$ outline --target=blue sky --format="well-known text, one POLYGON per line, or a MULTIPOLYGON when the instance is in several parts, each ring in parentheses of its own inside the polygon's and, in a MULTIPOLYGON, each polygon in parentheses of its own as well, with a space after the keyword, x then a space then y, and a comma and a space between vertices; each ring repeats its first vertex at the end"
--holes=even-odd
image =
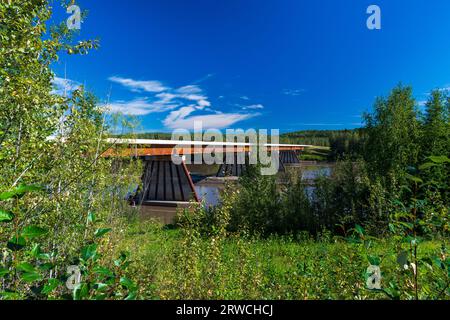
MULTIPOLYGON (((76 39, 100 38, 101 48, 83 57, 62 55, 60 61, 52 67, 59 78, 66 76, 70 85, 84 84, 104 102, 111 90, 110 103, 112 110, 137 115, 142 122, 142 131, 170 131, 175 128, 191 128, 194 120, 202 120, 205 128, 254 128, 279 129, 283 132, 307 129, 335 129, 360 127, 360 115, 371 108, 376 96, 385 95, 398 83, 412 85, 419 104, 425 100, 430 89, 450 87, 450 0, 309 0, 226 0, 221 1, 201 0, 121 0, 97 1, 77 0, 76 4, 89 13, 76 39), (368 30, 366 9, 371 3, 381 7, 382 30, 368 30)), ((56 1, 54 21, 64 21, 69 16, 56 1)))

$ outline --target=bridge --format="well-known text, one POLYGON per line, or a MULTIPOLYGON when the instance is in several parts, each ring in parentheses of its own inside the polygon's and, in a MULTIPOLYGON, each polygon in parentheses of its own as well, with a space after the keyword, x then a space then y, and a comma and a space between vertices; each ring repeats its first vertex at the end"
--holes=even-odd
POLYGON ((192 201, 199 202, 200 200, 197 194, 189 171, 186 165, 186 157, 194 157, 199 154, 214 154, 220 157, 232 154, 235 160, 230 163, 222 163, 217 173, 217 177, 240 176, 245 172, 247 165, 245 159, 259 147, 263 146, 265 152, 279 152, 279 170, 283 171, 287 165, 294 165, 299 163, 298 154, 310 145, 274 144, 268 143, 260 145, 244 142, 232 142, 168 140, 132 139, 123 139, 109 138, 106 142, 119 147, 111 147, 102 155, 106 157, 132 157, 141 159, 144 163, 144 170, 142 176, 142 186, 133 200, 136 205, 144 206, 182 207, 192 201), (182 160, 177 163, 172 162, 172 155, 180 156, 182 160))

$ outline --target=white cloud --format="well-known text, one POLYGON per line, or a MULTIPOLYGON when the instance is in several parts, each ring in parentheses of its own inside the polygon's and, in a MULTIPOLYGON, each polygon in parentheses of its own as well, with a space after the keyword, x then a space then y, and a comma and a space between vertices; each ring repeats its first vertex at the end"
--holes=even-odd
MULTIPOLYGON (((199 85, 195 84, 188 85, 173 89, 164 86, 158 81, 138 81, 131 79, 116 77, 112 76, 108 80, 121 84, 134 92, 148 92, 154 94, 150 97, 138 97, 131 101, 117 101, 108 105, 109 112, 114 113, 121 113, 129 115, 144 116, 153 113, 159 113, 171 111, 163 121, 163 123, 167 128, 174 129, 193 129, 195 122, 200 121, 204 128, 215 128, 219 129, 228 127, 236 123, 259 115, 259 113, 223 113, 212 108, 208 97, 204 94, 202 89, 199 85), (192 115, 195 112, 201 112, 204 114, 192 115)), ((251 105, 246 109, 262 109, 263 105, 251 105)))
POLYGON ((171 112, 163 122, 166 127, 173 129, 185 129, 192 130, 194 127, 194 123, 198 122, 202 124, 203 129, 209 129, 213 128, 218 129, 226 128, 238 122, 249 119, 260 114, 255 113, 251 114, 233 113, 219 113, 204 115, 191 116, 192 113, 198 109, 192 106, 187 106, 171 112))
POLYGON ((113 76, 109 78, 108 79, 113 82, 118 83, 130 89, 131 91, 136 92, 143 92, 141 91, 155 93, 162 92, 168 89, 168 88, 163 86, 161 82, 157 81, 140 81, 127 78, 123 78, 115 76, 113 76))
POLYGON ((241 96, 240 98, 243 100, 249 100, 251 99, 247 96, 241 96))
POLYGON ((204 96, 205 95, 189 94, 179 94, 181 95, 177 95, 177 98, 183 99, 196 102, 197 106, 201 107, 202 108, 211 106, 211 104, 208 100, 208 97, 204 96))
POLYGON ((158 113, 170 111, 180 106, 177 104, 169 104, 161 102, 162 101, 151 102, 144 98, 138 98, 131 101, 117 101, 112 103, 105 106, 109 112, 114 113, 122 113, 128 115, 142 116, 147 115, 153 113, 158 113))
POLYGON ((202 91, 202 89, 197 85, 186 85, 188 86, 181 87, 177 89, 176 88, 176 92, 183 94, 194 94, 201 93, 202 91))
POLYGON ((251 110, 264 109, 264 106, 261 104, 253 104, 255 105, 244 106, 243 109, 246 110, 251 110))
POLYGON ((55 88, 51 93, 60 95, 69 94, 74 91, 78 89, 81 85, 81 84, 73 80, 61 78, 59 77, 53 77, 55 78, 51 81, 55 88))
POLYGON ((165 93, 161 93, 154 95, 158 98, 159 98, 162 103, 169 103, 174 100, 177 96, 177 95, 169 93, 163 92, 165 93))

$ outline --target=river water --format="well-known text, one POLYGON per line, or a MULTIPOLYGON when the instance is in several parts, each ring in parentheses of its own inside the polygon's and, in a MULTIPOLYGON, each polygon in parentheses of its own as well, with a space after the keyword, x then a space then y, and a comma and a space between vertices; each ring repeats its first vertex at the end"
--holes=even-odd
MULTIPOLYGON (((220 192, 224 187, 224 183, 223 179, 218 179, 214 178, 215 174, 218 170, 218 166, 197 165, 195 166, 188 166, 194 180, 196 192, 200 198, 204 202, 206 206, 214 206, 218 204, 220 199, 220 192)), ((301 176, 303 181, 310 183, 319 176, 329 176, 332 172, 334 164, 328 163, 312 164, 308 163, 294 168, 288 168, 289 171, 293 170, 301 176)), ((306 189, 308 194, 311 195, 314 189, 314 186, 308 186, 306 189)))

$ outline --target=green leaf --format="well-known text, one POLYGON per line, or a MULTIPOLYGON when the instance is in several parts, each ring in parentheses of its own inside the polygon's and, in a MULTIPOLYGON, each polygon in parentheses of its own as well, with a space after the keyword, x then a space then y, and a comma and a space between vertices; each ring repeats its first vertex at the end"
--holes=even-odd
POLYGON ((367 257, 370 264, 373 265, 379 266, 381 262, 380 258, 378 256, 368 255, 368 257, 367 257))
POLYGON ((36 258, 41 254, 41 249, 39 244, 35 244, 33 247, 33 248, 30 253, 31 253, 32 256, 36 258))
POLYGON ((0 209, 0 222, 9 222, 13 220, 14 219, 14 215, 13 213, 9 211, 5 211, 0 209))
POLYGON ((126 277, 121 277, 120 280, 120 284, 128 289, 131 289, 135 288, 135 284, 128 278, 126 277))
POLYGON ((49 262, 42 264, 38 266, 39 270, 46 271, 48 271, 54 268, 55 266, 51 263, 47 263, 49 262))
POLYGON ((96 220, 95 213, 91 212, 89 212, 87 218, 87 222, 91 224, 95 222, 96 220))
POLYGON ((3 201, 8 200, 13 198, 15 194, 14 192, 2 192, 4 193, 0 193, 0 201, 3 201))
POLYGON ((42 252, 39 244, 35 244, 30 252, 33 257, 44 260, 50 260, 51 256, 51 254, 42 252))
POLYGON ((44 287, 40 293, 48 295, 49 294, 57 288, 61 283, 61 281, 57 279, 51 278, 52 279, 48 279, 47 285, 46 283, 44 287))
POLYGON ((124 268, 129 264, 125 262, 128 258, 128 254, 125 252, 121 252, 119 258, 114 261, 115 266, 119 267, 124 268))
POLYGON ((384 290, 383 290, 391 299, 395 300, 399 300, 400 298, 400 293, 398 287, 395 283, 391 282, 389 282, 389 288, 387 288, 384 290))
POLYGON ((42 279, 41 275, 39 273, 35 272, 26 272, 28 273, 24 273, 20 276, 23 281, 27 282, 31 283, 42 279))
POLYGON ((445 269, 445 265, 443 261, 438 257, 434 257, 433 261, 437 267, 442 269, 443 270, 445 269))
POLYGON ((0 297, 1 297, 5 300, 20 300, 22 298, 20 294, 15 292, 0 292, 0 297))
POLYGON ((5 268, 1 267, 0 268, 0 278, 4 277, 5 275, 9 274, 9 270, 5 268))
POLYGON ((20 237, 14 237, 7 243, 7 247, 11 250, 14 251, 18 251, 22 249, 26 246, 26 241, 23 237, 19 236, 20 237))
POLYGON ((430 156, 429 158, 432 162, 440 164, 446 163, 450 163, 450 159, 448 157, 444 156, 430 156))
POLYGON ((0 201, 8 200, 14 198, 18 198, 22 197, 25 193, 39 191, 43 189, 42 187, 33 185, 21 185, 11 191, 1 193, 0 196, 0 201))
POLYGON ((114 275, 114 273, 110 270, 107 268, 102 267, 98 266, 93 269, 93 271, 94 273, 108 277, 113 277, 114 275))
POLYGON ((86 261, 96 256, 97 245, 96 244, 92 244, 87 246, 86 246, 81 249, 81 258, 86 261))
POLYGON ((359 235, 363 236, 365 234, 365 230, 364 229, 361 225, 357 224, 356 223, 354 230, 355 228, 355 230, 359 235))
POLYGON ((99 291, 104 291, 108 289, 108 285, 104 283, 96 283, 95 285, 95 289, 99 291))
POLYGON ((423 183, 423 180, 420 178, 416 176, 414 176, 410 174, 406 174, 406 178, 416 183, 423 183))
POLYGON ((24 263, 20 263, 16 268, 20 271, 27 272, 36 272, 36 271, 35 267, 31 264, 26 262, 22 262, 24 263))
POLYGON ((131 291, 133 292, 130 292, 128 296, 124 299, 127 300, 136 300, 137 296, 137 292, 135 291, 131 291))
POLYGON ((24 228, 21 233, 21 236, 29 239, 32 238, 38 237, 44 235, 48 233, 48 230, 45 229, 37 226, 28 226, 24 228))
POLYGON ((431 271, 433 268, 433 262, 431 258, 429 257, 425 257, 419 260, 425 264, 425 266, 427 266, 431 271))
POLYGON ((94 236, 95 234, 95 237, 99 238, 106 234, 112 230, 111 228, 100 228, 96 230, 94 236))
POLYGON ((429 163, 426 163, 420 166, 419 169, 422 170, 426 170, 428 169, 436 166, 436 164, 431 162, 427 162, 429 163))
POLYGON ((89 293, 89 288, 87 284, 85 283, 80 283, 76 285, 73 291, 73 299, 76 300, 82 300, 83 298, 87 298, 89 293))
POLYGON ((414 229, 414 225, 413 223, 405 222, 399 222, 398 224, 404 227, 409 230, 413 230, 414 229))

